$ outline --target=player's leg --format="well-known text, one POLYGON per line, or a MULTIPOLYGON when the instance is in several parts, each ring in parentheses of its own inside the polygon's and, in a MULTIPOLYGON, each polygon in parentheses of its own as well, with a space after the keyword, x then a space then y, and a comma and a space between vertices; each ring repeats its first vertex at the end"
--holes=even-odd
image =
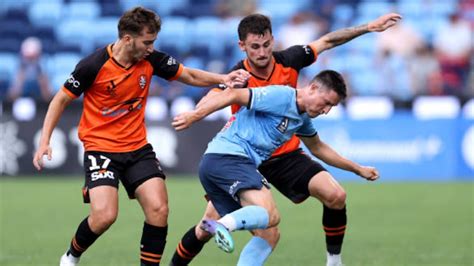
POLYGON ((205 244, 211 239, 212 235, 205 231, 201 227, 201 221, 206 220, 212 219, 216 220, 220 218, 211 201, 209 200, 203 217, 200 222, 196 225, 192 227, 184 234, 179 243, 174 253, 171 261, 169 266, 181 266, 188 265, 199 253, 202 249, 205 244))
POLYGON ((165 177, 155 153, 150 145, 147 145, 136 151, 132 152, 122 182, 130 198, 136 198, 143 210, 145 217, 140 245, 140 257, 141 265, 159 265, 165 247, 168 228, 167 219, 168 221, 168 197, 165 182, 165 177))
POLYGON ((214 206, 219 214, 223 217, 217 221, 213 220, 203 221, 203 229, 216 236, 215 240, 219 247, 227 252, 231 252, 233 246, 232 240, 228 231, 261 229, 276 225, 279 221, 279 215, 270 192, 265 186, 263 177, 256 171, 254 163, 249 159, 245 157, 215 154, 206 154, 200 164, 200 180, 214 206), (228 230, 220 230, 225 227, 228 230))
POLYGON ((310 196, 317 198, 324 204, 323 219, 323 228, 329 229, 326 231, 326 242, 328 259, 339 258, 344 236, 345 228, 347 221, 345 209, 345 191, 329 174, 326 169, 306 155, 300 150, 299 150, 276 157, 264 162, 259 168, 259 170, 273 186, 289 199, 295 203, 300 203, 310 196))
POLYGON ((137 188, 135 194, 144 212, 145 220, 143 227, 140 250, 141 248, 140 259, 142 265, 159 265, 165 246, 168 227, 167 224, 168 212, 168 199, 165 182, 162 178, 151 178, 146 181, 137 188))
POLYGON ((270 255, 276 246, 279 240, 280 235, 279 230, 277 226, 271 228, 254 230, 252 232, 253 236, 250 241, 246 244, 241 253, 237 264, 238 266, 253 265, 263 265, 266 260, 270 255))
POLYGON ((84 219, 79 225, 71 241, 69 249, 61 258, 60 265, 76 265, 81 255, 94 243, 96 239, 114 223, 117 217, 118 211, 118 180, 120 176, 120 158, 115 158, 106 153, 92 152, 86 152, 84 157, 85 179, 85 184, 83 190, 84 203, 90 203, 90 209, 89 216, 84 219))
MULTIPOLYGON (((117 217, 118 211, 118 197, 117 188, 110 186, 99 186, 89 190, 90 204, 90 211, 89 216, 84 219, 79 225, 74 236, 71 241, 70 247, 68 251, 65 255, 72 261, 78 262, 81 255, 94 243, 96 239, 114 223, 117 217)), ((67 264, 61 263, 61 265, 69 265, 67 264)), ((68 264, 72 266, 76 264, 68 264)), ((61 260, 63 263, 63 258, 61 260)))
POLYGON ((310 181, 308 187, 311 196, 318 198, 323 204, 323 227, 326 236, 327 256, 327 265, 338 265, 342 264, 340 255, 347 223, 346 208, 346 193, 340 184, 326 171, 322 171, 315 175, 310 181))

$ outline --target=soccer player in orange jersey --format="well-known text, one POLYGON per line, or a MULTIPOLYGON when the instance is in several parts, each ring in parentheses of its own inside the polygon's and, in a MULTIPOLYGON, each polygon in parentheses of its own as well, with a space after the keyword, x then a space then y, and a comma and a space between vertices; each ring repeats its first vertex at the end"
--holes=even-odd
POLYGON ((118 40, 86 57, 79 62, 70 76, 51 102, 44 121, 39 147, 34 156, 33 163, 37 169, 41 171, 44 155, 51 159, 52 151, 49 144, 52 133, 64 110, 71 101, 83 95, 83 111, 78 131, 85 148, 84 160, 85 182, 83 193, 84 202, 90 203, 90 214, 80 223, 67 251, 61 258, 60 265, 77 265, 80 257, 94 241, 115 222, 118 212, 118 188, 119 180, 125 188, 130 198, 136 198, 141 206, 145 216, 140 246, 140 257, 141 265, 159 265, 165 245, 167 233, 168 201, 164 174, 152 146, 147 142, 144 112, 152 76, 156 75, 167 80, 175 80, 195 86, 210 86, 215 84, 226 83, 230 85, 244 83, 249 74, 241 70, 224 75, 184 67, 172 57, 162 52, 154 50, 154 44, 161 27, 160 17, 152 11, 138 6, 124 13, 118 24, 118 40))
MULTIPOLYGON (((307 45, 296 45, 282 51, 273 51, 274 42, 270 19, 264 15, 256 14, 250 15, 242 19, 238 27, 239 45, 248 57, 240 62, 232 69, 244 69, 251 73, 247 87, 252 88, 270 85, 288 85, 296 88, 299 72, 303 68, 312 64, 322 52, 347 42, 359 36, 369 32, 381 32, 396 24, 401 18, 399 14, 391 13, 382 16, 364 25, 338 30, 327 34, 307 45)), ((346 193, 343 188, 324 167, 306 155, 299 147, 300 139, 294 137, 277 149, 270 159, 262 163, 259 168, 260 173, 278 190, 294 203, 300 203, 310 196, 320 200, 324 206, 323 217, 323 229, 326 235, 327 265, 338 265, 342 264, 340 255, 347 222, 346 209, 346 193)), ((269 229, 253 231, 254 236, 241 253, 238 265, 247 265, 248 261, 252 261, 252 265, 262 265, 277 244, 279 237, 278 228, 274 227, 269 229)), ((187 265, 199 252, 211 236, 197 225, 191 228, 185 233, 177 247, 171 262, 172 266, 187 265)), ((217 219, 218 215, 210 202, 202 219, 217 219)), ((233 105, 233 112, 237 111, 241 107, 233 105)))

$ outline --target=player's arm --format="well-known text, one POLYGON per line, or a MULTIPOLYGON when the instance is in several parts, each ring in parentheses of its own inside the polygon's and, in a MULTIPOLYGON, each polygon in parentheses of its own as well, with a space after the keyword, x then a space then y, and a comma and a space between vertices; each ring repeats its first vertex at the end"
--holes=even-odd
POLYGON ((52 157, 52 151, 50 146, 49 146, 52 133, 58 122, 65 108, 73 99, 73 98, 66 93, 61 89, 57 93, 52 100, 50 104, 44 121, 41 135, 38 150, 34 153, 33 163, 35 167, 39 170, 41 170, 43 165, 43 156, 47 155, 49 161, 52 157))
POLYGON ((243 106, 247 106, 250 101, 251 93, 249 89, 230 89, 230 88, 220 92, 212 92, 203 99, 200 102, 193 111, 185 112, 178 115, 173 119, 172 126, 178 131, 183 130, 190 127, 193 123, 200 120, 211 113, 233 104, 237 104, 243 106))
POLYGON ((202 87, 211 86, 217 84, 224 84, 230 87, 236 87, 243 86, 251 75, 248 72, 242 69, 236 70, 231 72, 227 74, 218 74, 205 71, 197 69, 184 67, 182 72, 180 76, 178 77, 178 81, 182 82, 189 85, 202 87))
POLYGON ((390 13, 379 17, 377 19, 365 24, 353 27, 345 28, 328 33, 324 35, 319 39, 314 41, 309 44, 311 48, 319 54, 320 54, 324 51, 345 43, 359 36, 369 32, 381 32, 393 26, 402 18, 401 15, 394 13, 390 13))
POLYGON ((332 166, 352 172, 368 180, 373 181, 379 178, 379 173, 375 168, 366 166, 362 166, 350 160, 345 158, 339 154, 328 145, 321 140, 318 135, 310 137, 300 137, 300 138, 313 155, 324 162, 332 166))

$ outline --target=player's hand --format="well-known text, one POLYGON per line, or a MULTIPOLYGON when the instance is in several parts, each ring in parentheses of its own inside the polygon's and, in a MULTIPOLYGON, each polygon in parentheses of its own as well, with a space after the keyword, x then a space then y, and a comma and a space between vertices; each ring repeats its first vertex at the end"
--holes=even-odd
POLYGON ((381 32, 395 25, 398 21, 402 19, 401 15, 400 15, 396 13, 390 13, 381 16, 375 20, 368 23, 368 30, 371 32, 381 32))
POLYGON ((374 181, 378 179, 379 177, 379 173, 377 169, 373 167, 363 166, 361 166, 357 174, 369 181, 374 181))
POLYGON ((43 158, 46 154, 49 161, 50 160, 52 159, 52 150, 50 146, 48 145, 40 145, 40 146, 36 152, 35 153, 33 159, 33 164, 37 170, 41 170, 43 166, 43 158))
POLYGON ((173 118, 172 125, 174 127, 176 131, 180 131, 188 128, 192 125, 191 124, 196 120, 194 119, 195 115, 193 111, 189 111, 191 112, 186 112, 179 114, 173 118))
POLYGON ((242 69, 238 69, 233 71, 226 75, 224 82, 226 86, 233 88, 242 88, 246 86, 247 84, 248 79, 250 78, 250 74, 246 71, 242 69))

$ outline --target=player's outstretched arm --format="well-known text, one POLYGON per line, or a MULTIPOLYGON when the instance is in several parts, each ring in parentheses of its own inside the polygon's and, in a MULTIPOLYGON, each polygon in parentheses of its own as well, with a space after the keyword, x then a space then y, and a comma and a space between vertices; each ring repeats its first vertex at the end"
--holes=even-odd
POLYGON ((242 69, 235 70, 227 74, 218 74, 197 69, 184 67, 182 74, 179 76, 178 81, 182 82, 189 85, 202 87, 211 86, 217 84, 224 84, 229 87, 233 87, 244 86, 250 76, 248 72, 242 69))
POLYGON ((390 13, 381 16, 375 20, 365 24, 353 27, 345 28, 328 33, 324 35, 320 39, 316 40, 309 44, 319 55, 324 51, 345 43, 359 36, 369 32, 381 32, 395 25, 402 18, 400 14, 394 13, 390 13))
POLYGON ((178 131, 183 130, 190 127, 193 123, 198 121, 210 114, 216 111, 228 106, 232 104, 237 104, 243 106, 248 104, 250 100, 250 91, 247 89, 233 89, 229 88, 221 92, 212 92, 207 95, 201 100, 193 111, 186 112, 179 114, 174 118, 172 122, 172 126, 178 131))
POLYGON ((65 108, 73 99, 67 94, 63 90, 59 90, 52 100, 50 104, 44 121, 41 135, 38 150, 34 153, 33 163, 37 170, 41 170, 43 166, 43 156, 47 155, 48 160, 52 160, 52 150, 50 146, 50 140, 52 133, 58 122, 65 108))
POLYGON ((328 145, 319 139, 321 138, 317 135, 313 137, 300 137, 300 138, 308 148, 314 156, 326 163, 332 166, 352 172, 370 181, 373 181, 379 178, 379 173, 374 167, 362 166, 340 155, 328 145))

